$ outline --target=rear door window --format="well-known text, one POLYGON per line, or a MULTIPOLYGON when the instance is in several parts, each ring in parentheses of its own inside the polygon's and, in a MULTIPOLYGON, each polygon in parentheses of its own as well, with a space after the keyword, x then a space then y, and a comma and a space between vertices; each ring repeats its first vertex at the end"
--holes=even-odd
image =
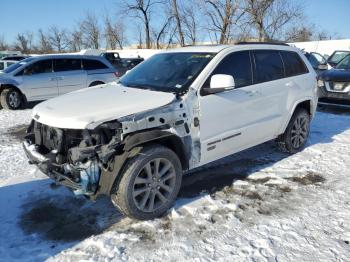
POLYGON ((106 65, 100 61, 91 59, 83 59, 83 68, 86 70, 91 70, 104 69, 108 68, 107 65, 106 65))
POLYGON ((254 83, 260 83, 280 79, 284 77, 284 69, 282 60, 280 55, 277 50, 254 50, 253 53, 255 64, 254 83))
MULTIPOLYGON (((288 51, 280 51, 284 63, 285 69, 286 77, 289 77, 303 74, 308 73, 308 70, 305 64, 301 58, 296 52, 288 51)), ((312 58, 317 61, 313 61, 312 59, 308 59, 314 67, 317 67, 319 63, 316 59, 317 58, 312 58)))
POLYGON ((55 59, 54 62, 54 71, 57 72, 68 71, 81 70, 82 68, 81 63, 81 59, 72 59, 68 58, 70 59, 55 59))
POLYGON ((219 74, 224 74, 233 76, 235 83, 236 88, 247 86, 253 84, 252 73, 252 66, 249 51, 238 51, 240 52, 235 52, 228 55, 223 59, 213 72, 212 75, 219 74))

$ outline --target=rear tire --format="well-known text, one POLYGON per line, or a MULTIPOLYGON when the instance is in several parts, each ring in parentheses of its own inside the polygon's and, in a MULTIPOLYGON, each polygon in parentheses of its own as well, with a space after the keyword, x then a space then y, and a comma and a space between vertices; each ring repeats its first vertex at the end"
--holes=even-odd
POLYGON ((112 201, 120 210, 124 215, 140 220, 146 220, 153 219, 162 215, 172 206, 175 201, 181 185, 182 175, 182 169, 180 160, 174 152, 168 148, 160 145, 151 145, 143 148, 140 153, 127 162, 121 178, 119 184, 115 186, 114 192, 111 196, 112 201))
POLYGON ((310 130, 310 116, 308 112, 302 108, 298 108, 294 113, 284 133, 279 137, 278 137, 276 141, 278 146, 281 151, 293 154, 301 151, 304 147, 308 138, 310 130))
POLYGON ((1 92, 0 99, 0 103, 2 107, 2 108, 6 109, 15 110, 20 109, 24 104, 24 100, 22 95, 17 89, 13 88, 6 88, 1 92))

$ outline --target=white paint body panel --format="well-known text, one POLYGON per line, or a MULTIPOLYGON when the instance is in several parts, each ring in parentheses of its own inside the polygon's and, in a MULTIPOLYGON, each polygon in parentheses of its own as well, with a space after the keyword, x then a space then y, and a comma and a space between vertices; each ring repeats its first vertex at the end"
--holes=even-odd
POLYGON ((51 126, 59 128, 80 129, 86 128, 88 124, 95 123, 96 124, 155 108, 165 105, 171 102, 176 97, 172 93, 158 92, 132 88, 127 88, 114 83, 98 86, 87 89, 84 89, 64 95, 55 98, 44 102, 33 108, 33 117, 39 115, 38 122, 51 126))
MULTIPOLYGON (((191 123, 190 135, 192 140, 200 143, 200 147, 198 152, 199 160, 190 162, 190 168, 197 167, 234 153, 270 140, 283 133, 298 103, 308 100, 311 100, 311 114, 315 113, 317 102, 317 95, 316 74, 309 62, 299 49, 286 46, 258 45, 238 45, 232 46, 192 47, 172 50, 164 52, 210 52, 217 53, 190 86, 191 91, 182 97, 183 101, 187 108, 191 123), (203 85, 216 67, 228 54, 238 51, 264 49, 294 51, 298 53, 308 68, 309 73, 302 75, 267 82, 230 90, 220 93, 203 96, 199 92, 203 85), (196 117, 199 121, 199 126, 193 124, 196 117), (214 143, 216 148, 208 150, 214 143)), ((47 125, 61 128, 82 129, 91 124, 95 125, 111 120, 157 108, 170 103, 175 99, 175 95, 169 93, 150 91, 119 86, 115 83, 71 93, 45 102, 34 108, 33 117, 38 113, 40 122, 47 125)), ((191 148, 197 148, 193 143, 191 148)))

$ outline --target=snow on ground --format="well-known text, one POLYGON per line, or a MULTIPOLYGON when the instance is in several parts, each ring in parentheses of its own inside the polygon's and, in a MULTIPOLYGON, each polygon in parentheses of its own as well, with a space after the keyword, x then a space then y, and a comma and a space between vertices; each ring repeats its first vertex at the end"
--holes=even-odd
POLYGON ((311 136, 306 150, 292 156, 279 153, 272 142, 253 148, 197 170, 184 178, 184 184, 175 206, 165 217, 151 221, 143 222, 134 221, 124 217, 114 209, 108 198, 103 198, 94 203, 81 198, 75 198, 66 188, 50 186, 52 182, 34 167, 28 164, 20 144, 25 124, 29 123, 31 110, 11 112, 0 110, 0 261, 144 261, 337 261, 349 261, 350 251, 350 114, 335 114, 327 112, 318 112, 312 126, 311 136))

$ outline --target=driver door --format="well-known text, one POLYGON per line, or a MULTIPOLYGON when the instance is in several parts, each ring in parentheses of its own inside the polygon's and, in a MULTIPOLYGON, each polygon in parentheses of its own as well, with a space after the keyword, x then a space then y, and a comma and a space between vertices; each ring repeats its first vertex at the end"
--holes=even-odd
MULTIPOLYGON (((200 132, 201 154, 201 164, 205 164, 223 157, 229 155, 256 144, 263 138, 264 134, 259 134, 259 127, 264 116, 260 101, 262 98, 260 85, 253 85, 253 69, 251 55, 249 51, 239 51, 227 55, 219 64, 211 75, 219 74, 233 75, 235 82, 235 88, 227 91, 215 94, 204 94, 202 88, 199 100, 200 108, 200 132)), ((210 76, 203 87, 208 87, 210 82, 210 76)))

